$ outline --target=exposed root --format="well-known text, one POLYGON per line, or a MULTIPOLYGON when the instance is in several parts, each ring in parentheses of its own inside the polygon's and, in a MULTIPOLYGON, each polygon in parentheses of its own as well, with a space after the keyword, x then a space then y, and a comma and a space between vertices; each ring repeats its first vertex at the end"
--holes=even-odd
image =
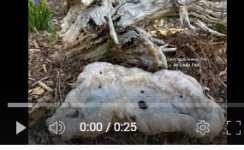
POLYGON ((204 31, 212 34, 216 36, 225 36, 227 35, 218 32, 207 27, 207 25, 202 22, 203 21, 197 20, 195 23, 198 27, 204 31))
POLYGON ((189 29, 195 31, 196 29, 196 27, 192 26, 190 22, 188 12, 186 6, 180 6, 179 9, 180 21, 182 26, 186 25, 189 29))

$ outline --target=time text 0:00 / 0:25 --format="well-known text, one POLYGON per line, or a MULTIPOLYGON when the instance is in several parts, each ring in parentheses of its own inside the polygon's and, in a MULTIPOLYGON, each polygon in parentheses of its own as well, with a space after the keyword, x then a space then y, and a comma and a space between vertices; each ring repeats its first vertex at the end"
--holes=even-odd
POLYGON ((108 132, 111 127, 112 127, 113 131, 118 132, 133 132, 137 131, 137 127, 136 122, 126 122, 122 123, 118 122, 113 123, 113 126, 111 122, 109 122, 106 126, 106 131, 105 129, 102 123, 100 122, 92 122, 88 123, 82 122, 80 124, 80 131, 83 132, 101 132, 105 130, 105 132, 108 132))

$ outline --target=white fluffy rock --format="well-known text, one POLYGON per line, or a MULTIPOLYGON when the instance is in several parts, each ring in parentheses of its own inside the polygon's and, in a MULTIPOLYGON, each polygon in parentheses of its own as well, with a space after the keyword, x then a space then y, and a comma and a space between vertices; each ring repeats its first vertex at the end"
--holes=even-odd
POLYGON ((204 137, 214 137, 221 131, 225 123, 226 119, 224 115, 224 110, 215 102, 207 98, 203 93, 203 89, 199 83, 192 77, 177 71, 162 70, 155 73, 149 73, 137 68, 128 69, 122 66, 114 65, 108 63, 96 62, 86 66, 84 70, 79 76, 76 83, 76 87, 70 91, 61 107, 46 121, 47 126, 56 121, 61 121, 65 123, 66 129, 62 136, 62 138, 67 140, 77 136, 90 137, 95 137, 104 133, 109 122, 122 121, 132 121, 137 123, 138 130, 148 135, 164 132, 172 132, 181 131, 193 137, 199 138, 204 137), (89 123, 92 122, 101 122, 103 125, 103 130, 100 132, 81 132, 79 127, 81 122, 89 123), (202 120, 209 123, 209 132, 204 135, 196 132, 198 122, 202 120), (143 101, 146 107, 140 108, 138 103, 143 101))

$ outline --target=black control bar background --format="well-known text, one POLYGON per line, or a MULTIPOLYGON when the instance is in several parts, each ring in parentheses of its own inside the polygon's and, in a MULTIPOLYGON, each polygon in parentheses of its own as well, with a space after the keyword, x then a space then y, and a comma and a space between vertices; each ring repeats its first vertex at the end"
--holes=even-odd
POLYGON ((28 144, 28 130, 24 130, 24 131, 17 135, 16 134, 16 120, 25 126, 29 125, 28 124, 28 112, 27 108, 22 108, 18 109, 14 108, 8 109, 6 104, 9 102, 28 102, 28 37, 28 0, 5 0, 1 2, 0 17, 0 29, 1 33, 0 44, 0 88, 1 86, 0 95, 0 129, 1 137, 0 144, 28 144))
MULTIPOLYGON (((240 18, 244 18, 243 9, 243 4, 241 0, 231 1, 229 0, 227 8, 228 8, 228 46, 227 50, 228 58, 227 57, 228 63, 228 80, 227 78, 228 87, 227 91, 228 95, 228 103, 244 103, 244 88, 243 90, 244 82, 244 65, 243 60, 244 62, 244 57, 243 53, 244 49, 243 44, 244 46, 244 20, 240 18)), ((244 142, 244 132, 243 128, 244 124, 244 108, 228 108, 227 112, 228 120, 233 122, 228 125, 228 132, 231 133, 236 133, 240 130, 242 131, 242 135, 237 136, 239 135, 231 134, 233 135, 227 137, 228 139, 228 144, 243 144, 244 142), (242 121, 242 125, 241 128, 234 122, 238 120, 242 121)))

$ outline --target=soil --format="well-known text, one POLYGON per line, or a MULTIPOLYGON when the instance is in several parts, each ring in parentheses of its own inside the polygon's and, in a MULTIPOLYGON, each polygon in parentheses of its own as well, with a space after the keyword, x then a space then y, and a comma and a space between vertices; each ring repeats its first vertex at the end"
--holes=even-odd
MULTIPOLYGON (((157 24, 161 21, 155 22, 154 28, 149 28, 147 32, 152 32, 158 38, 162 39, 172 47, 177 47, 177 52, 166 53, 170 70, 179 70, 196 78, 205 89, 205 94, 211 99, 219 103, 227 103, 227 54, 226 38, 212 36, 205 33, 193 33, 187 30, 178 31, 173 29, 179 29, 178 24, 178 18, 170 18, 168 19, 164 19, 164 26, 157 24), (167 31, 165 35, 162 31, 167 31)), ((45 103, 53 103, 55 102, 61 104, 64 100, 66 95, 72 88, 73 84, 88 62, 82 61, 77 58, 71 62, 55 62, 49 57, 56 52, 60 51, 63 47, 61 39, 57 39, 54 43, 48 43, 46 33, 49 31, 41 31, 38 33, 29 33, 29 84, 28 98, 29 102, 38 104, 45 103)), ((39 108, 37 106, 29 109, 29 142, 33 144, 144 144, 144 134, 139 132, 133 133, 116 133, 112 131, 106 134, 100 136, 95 139, 84 138, 74 139, 70 141, 63 141, 58 137, 53 137, 49 134, 45 125, 45 119, 55 112, 55 109, 51 108, 39 108)), ((213 139, 198 139, 192 138, 180 132, 174 133, 163 133, 156 135, 148 136, 148 144, 226 144, 227 139, 226 134, 226 126, 219 135, 213 139)), ((48 1, 50 8, 56 12, 53 16, 53 19, 58 30, 61 23, 61 19, 65 15, 60 7, 60 0, 50 0, 48 1)), ((128 66, 132 67, 136 66, 128 66)))

